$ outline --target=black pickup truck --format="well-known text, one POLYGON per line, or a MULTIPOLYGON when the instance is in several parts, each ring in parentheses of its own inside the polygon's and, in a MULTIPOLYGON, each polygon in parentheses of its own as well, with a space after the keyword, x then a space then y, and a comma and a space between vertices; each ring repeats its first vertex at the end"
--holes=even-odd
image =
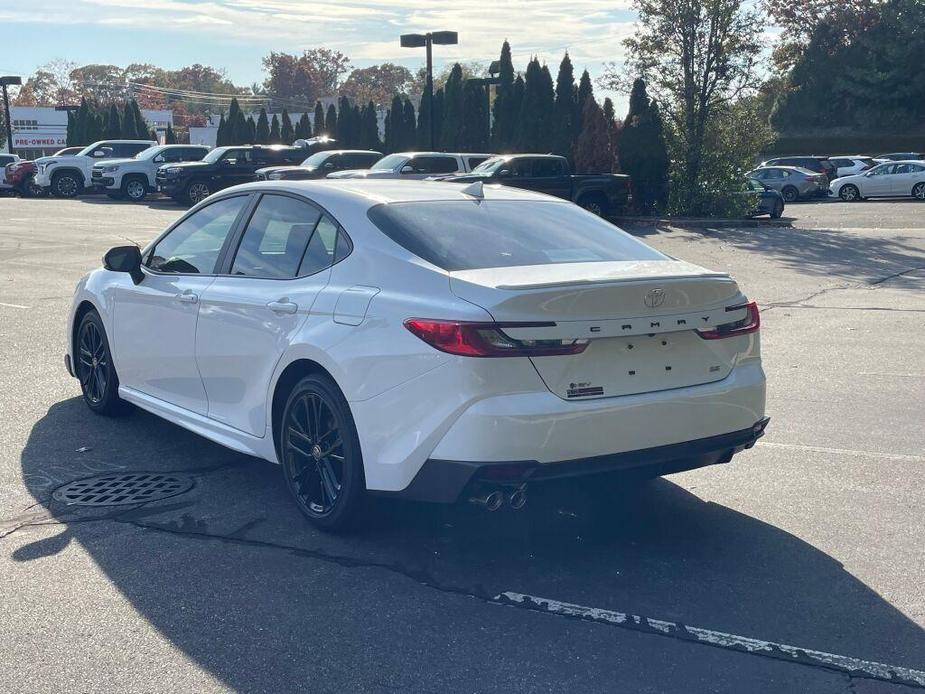
POLYGON ((255 180, 255 172, 262 167, 297 164, 305 159, 310 152, 305 147, 272 145, 267 146, 253 145, 218 147, 212 150, 200 161, 165 165, 160 167, 156 173, 156 185, 158 191, 173 198, 179 202, 195 204, 217 191, 231 186, 255 180))
POLYGON ((513 154, 493 157, 479 165, 471 173, 442 177, 438 180, 463 183, 479 181, 517 187, 548 194, 571 201, 600 216, 619 213, 627 207, 631 200, 631 184, 629 176, 621 174, 570 174, 567 158, 555 155, 513 154))

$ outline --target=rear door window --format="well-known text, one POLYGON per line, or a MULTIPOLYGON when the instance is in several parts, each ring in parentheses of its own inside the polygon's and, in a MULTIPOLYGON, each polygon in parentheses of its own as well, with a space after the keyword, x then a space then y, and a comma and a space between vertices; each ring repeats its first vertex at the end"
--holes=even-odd
POLYGON ((422 157, 415 157, 408 162, 414 168, 416 173, 425 173, 429 174, 446 173, 452 173, 458 171, 458 163, 455 157, 448 157, 424 156, 422 157))
POLYGON ((369 210, 368 217, 386 236, 415 255, 448 272, 485 268, 587 262, 641 260, 666 260, 665 256, 605 221, 573 205, 561 202, 483 200, 479 201, 437 201, 379 204, 369 210))
POLYGON ((562 162, 556 159, 535 159, 533 165, 533 176, 546 178, 557 177, 563 175, 562 162))
POLYGON ((307 202, 280 195, 264 195, 248 223, 234 258, 231 270, 231 275, 280 279, 294 278, 299 272, 299 268, 321 215, 321 211, 307 202))

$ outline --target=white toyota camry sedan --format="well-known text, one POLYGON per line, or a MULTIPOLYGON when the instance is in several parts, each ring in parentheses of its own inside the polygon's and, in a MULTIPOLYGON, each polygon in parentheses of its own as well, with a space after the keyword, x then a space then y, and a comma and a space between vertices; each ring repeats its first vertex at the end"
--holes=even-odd
POLYGON ((491 508, 523 506, 529 485, 550 479, 631 470, 654 476, 727 461, 761 437, 765 427, 765 377, 759 357, 759 312, 730 277, 664 255, 572 203, 514 188, 404 181, 266 181, 230 188, 198 204, 145 248, 116 247, 77 286, 68 324, 66 366, 80 382, 85 402, 97 414, 114 414, 129 402, 230 448, 280 463, 292 496, 305 516, 323 529, 345 528, 357 519, 370 492, 447 503, 465 498, 491 508))

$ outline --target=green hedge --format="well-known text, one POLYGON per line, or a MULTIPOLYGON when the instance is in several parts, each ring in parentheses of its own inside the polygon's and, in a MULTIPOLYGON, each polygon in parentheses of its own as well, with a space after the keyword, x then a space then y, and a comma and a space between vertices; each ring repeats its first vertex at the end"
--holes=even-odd
POLYGON ((892 134, 798 135, 781 135, 762 152, 763 157, 791 155, 850 155, 855 154, 874 155, 891 152, 925 152, 925 127, 920 132, 913 134, 892 134))

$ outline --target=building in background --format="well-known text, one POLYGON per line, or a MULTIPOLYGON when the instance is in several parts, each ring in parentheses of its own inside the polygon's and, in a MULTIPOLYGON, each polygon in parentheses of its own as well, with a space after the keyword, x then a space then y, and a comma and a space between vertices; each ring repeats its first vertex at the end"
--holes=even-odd
MULTIPOLYGON (((53 154, 66 146, 67 128, 67 111, 57 110, 53 107, 33 107, 11 106, 12 141, 13 151, 24 159, 32 159, 53 154)), ((162 141, 168 124, 173 125, 173 110, 148 110, 142 109, 142 114, 150 128, 158 133, 158 138, 162 141)))

